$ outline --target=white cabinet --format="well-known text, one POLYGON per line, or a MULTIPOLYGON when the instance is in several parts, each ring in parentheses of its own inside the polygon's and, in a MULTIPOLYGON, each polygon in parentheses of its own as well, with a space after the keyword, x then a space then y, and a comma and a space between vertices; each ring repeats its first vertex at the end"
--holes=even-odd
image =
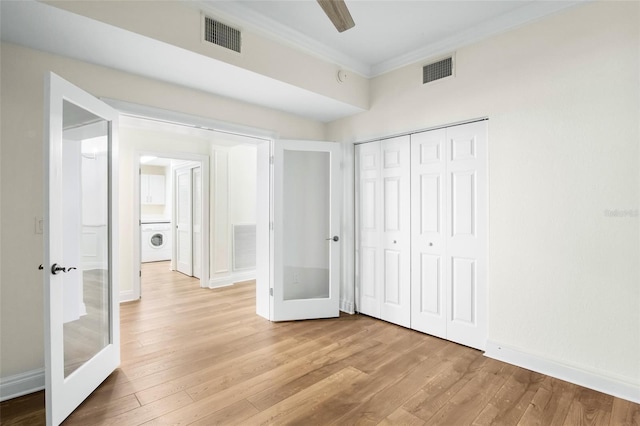
POLYGON ((356 149, 357 216, 357 279, 359 312, 482 350, 486 341, 486 258, 487 242, 486 121, 482 121, 358 145, 356 149))
POLYGON ((165 203, 166 194, 165 175, 144 174, 140 175, 141 188, 140 192, 141 196, 141 204, 148 205, 164 205, 165 203))

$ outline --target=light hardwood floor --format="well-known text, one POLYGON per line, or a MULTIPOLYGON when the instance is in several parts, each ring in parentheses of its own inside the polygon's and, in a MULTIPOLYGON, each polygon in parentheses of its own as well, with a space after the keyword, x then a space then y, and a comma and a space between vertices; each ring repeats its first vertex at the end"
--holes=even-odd
MULTIPOLYGON (((250 282, 215 290, 200 289, 196 280, 168 271, 167 262, 143 265, 143 300, 121 306, 122 364, 66 421, 64 425, 135 425, 296 424, 301 425, 348 424, 415 425, 640 425, 640 406, 623 400, 484 357, 481 352, 361 315, 344 315, 337 319, 272 323, 255 315, 255 284, 250 282)), ((44 424, 43 392, 0 403, 1 424, 44 424)))

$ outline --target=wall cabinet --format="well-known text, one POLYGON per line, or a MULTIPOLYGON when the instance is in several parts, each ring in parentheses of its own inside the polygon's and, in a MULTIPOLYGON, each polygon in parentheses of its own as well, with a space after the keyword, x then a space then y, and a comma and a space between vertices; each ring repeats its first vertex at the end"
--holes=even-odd
POLYGON ((487 221, 486 164, 486 121, 482 121, 363 144, 356 147, 357 205, 357 273, 359 312, 482 350, 486 341, 486 225, 487 221))
POLYGON ((141 192, 140 190, 141 198, 141 204, 146 205, 164 205, 166 201, 166 192, 165 175, 141 174, 140 176, 141 192))

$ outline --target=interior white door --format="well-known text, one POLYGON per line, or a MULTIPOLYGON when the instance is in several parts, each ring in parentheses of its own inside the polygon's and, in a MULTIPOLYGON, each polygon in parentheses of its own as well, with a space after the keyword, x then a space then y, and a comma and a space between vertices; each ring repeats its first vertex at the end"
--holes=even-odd
POLYGON ((358 194, 357 213, 358 223, 357 248, 358 252, 357 279, 359 291, 359 312, 409 328, 411 319, 410 252, 411 237, 410 208, 410 145, 408 136, 404 136, 357 145, 358 194))
POLYGON ((411 320, 411 328, 446 339, 447 312, 445 284, 448 264, 445 259, 446 249, 446 229, 447 216, 444 207, 446 196, 446 128, 411 135, 411 146, 412 158, 411 162, 412 234, 411 251, 412 263, 411 281, 412 285, 411 320))
POLYGON ((382 210, 382 188, 380 176, 381 170, 381 141, 376 141, 368 143, 357 145, 355 149, 356 168, 358 175, 358 185, 356 209, 357 226, 356 263, 357 279, 359 295, 358 312, 380 319, 383 279, 382 250, 381 245, 383 229, 382 210))
POLYGON ((383 215, 382 250, 383 281, 381 315, 381 319, 410 328, 411 314, 411 294, 410 277, 411 271, 410 246, 411 242, 410 199, 410 147, 409 136, 403 136, 381 141, 382 211, 383 215))
POLYGON ((276 141, 274 151, 274 275, 271 311, 271 319, 276 321, 334 317, 339 316, 339 293, 341 188, 340 161, 342 156, 338 143, 302 141, 276 141))
POLYGON ((192 277, 193 271, 193 253, 192 218, 192 178, 191 167, 175 169, 175 189, 176 199, 175 203, 176 233, 175 244, 176 242, 176 267, 177 271, 192 277))
POLYGON ((194 167, 192 171, 192 252, 193 268, 192 275, 197 278, 200 278, 202 266, 202 255, 201 251, 202 241, 202 175, 200 167, 194 167))
POLYGON ((447 128, 447 195, 446 202, 449 218, 446 231, 448 237, 446 255, 446 261, 448 265, 446 290, 449 303, 447 339, 475 348, 484 349, 487 335, 486 280, 487 224, 487 201, 486 162, 487 121, 481 121, 447 128))
POLYGON ((48 112, 45 127, 45 192, 44 271, 45 375, 46 420, 49 425, 59 425, 120 364, 120 350, 117 263, 117 141, 118 113, 104 103, 51 72, 47 78, 45 108, 48 112))
POLYGON ((484 349, 486 338, 486 134, 486 121, 478 122, 418 133, 411 135, 412 155, 412 294, 412 328, 475 348, 484 349))

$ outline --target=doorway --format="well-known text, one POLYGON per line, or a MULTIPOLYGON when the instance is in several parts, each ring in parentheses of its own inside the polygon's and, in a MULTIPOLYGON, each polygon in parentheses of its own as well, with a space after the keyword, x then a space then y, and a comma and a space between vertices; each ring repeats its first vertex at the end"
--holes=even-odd
POLYGON ((202 161, 197 161, 164 157, 158 152, 156 156, 145 153, 139 157, 140 169, 140 257, 141 263, 169 261, 169 270, 174 270, 199 279, 202 275, 202 219, 204 215, 202 199, 202 161))
POLYGON ((171 265, 168 269, 199 278, 199 285, 203 288, 219 287, 256 278, 255 230, 257 219, 256 199, 257 145, 271 141, 170 121, 129 116, 123 111, 121 117, 121 138, 124 164, 130 157, 132 167, 124 170, 122 186, 132 194, 124 196, 135 201, 129 210, 123 201, 122 222, 130 222, 131 235, 142 236, 133 241, 135 248, 128 244, 122 250, 131 250, 128 257, 124 252, 122 258, 131 258, 131 279, 133 292, 121 292, 121 301, 140 299, 141 289, 140 283, 141 263, 147 261, 148 246, 156 243, 163 247, 152 251, 165 253, 148 261, 158 261, 170 259, 171 265), (159 185, 165 189, 158 191, 153 185, 159 185), (154 196, 158 192, 163 192, 164 196, 154 196), (253 230, 253 235, 248 235, 246 230, 253 230), (148 161, 141 166, 140 159, 148 161), (252 237, 254 242, 246 244, 252 237), (166 254, 170 245, 170 255, 166 254))

